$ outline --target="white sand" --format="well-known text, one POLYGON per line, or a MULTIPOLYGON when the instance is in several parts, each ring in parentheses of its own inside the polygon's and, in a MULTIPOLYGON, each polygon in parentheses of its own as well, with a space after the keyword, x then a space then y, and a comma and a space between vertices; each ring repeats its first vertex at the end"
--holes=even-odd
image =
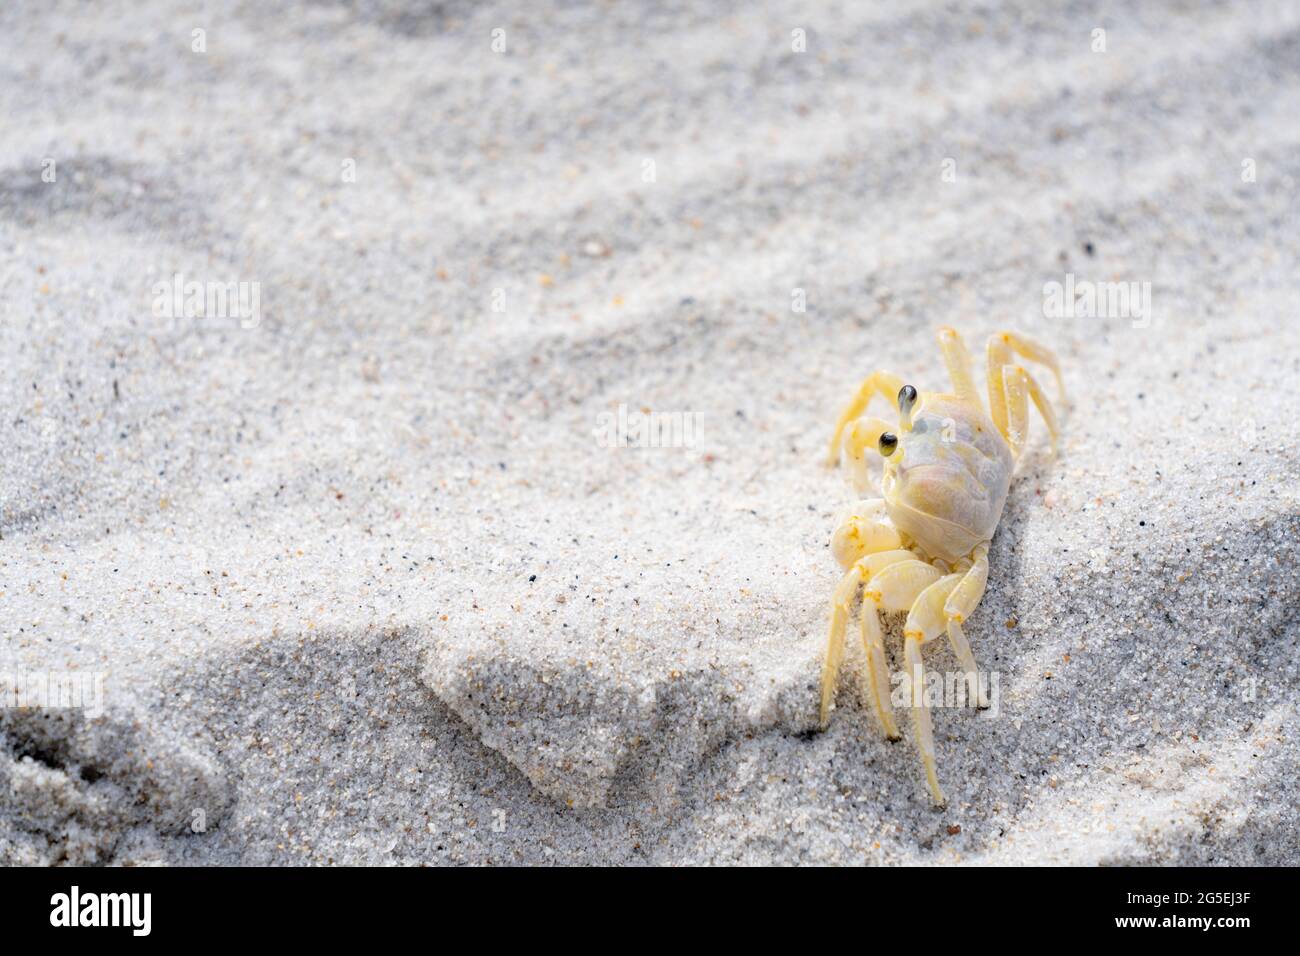
MULTIPOLYGON (((197 3, 0 4, 0 671, 104 674, 105 711, 0 709, 0 861, 148 863, 703 862, 1300 863, 1296 771, 1300 502, 1300 228, 1300 12, 1285 5, 1008 3, 971 15, 937 4, 674 7, 396 3, 248 3, 226 16, 197 3), (926 389, 945 385, 932 333, 943 323, 959 326, 974 348, 1001 326, 1035 335, 1060 352, 1073 401, 1062 459, 1026 458, 992 549, 990 590, 966 629, 980 664, 1000 676, 998 717, 948 708, 934 718, 947 810, 930 808, 912 742, 887 743, 857 694, 858 658, 850 657, 829 732, 811 734, 834 563, 826 543, 848 487, 819 461, 833 416, 863 374, 885 365, 926 389), (151 314, 152 285, 174 275, 260 283, 261 324, 216 317, 172 323, 151 314), (1078 280, 1151 282, 1155 318, 1044 318, 1043 285, 1078 280), (693 448, 602 448, 594 432, 618 406, 699 416, 693 448), (790 52, 793 28, 807 30, 808 52, 790 52), (206 29, 207 53, 190 52, 193 28, 206 29), (808 312, 791 312, 792 289, 806 289, 808 312)), ((927 660, 951 671, 953 656, 937 641, 927 660)))

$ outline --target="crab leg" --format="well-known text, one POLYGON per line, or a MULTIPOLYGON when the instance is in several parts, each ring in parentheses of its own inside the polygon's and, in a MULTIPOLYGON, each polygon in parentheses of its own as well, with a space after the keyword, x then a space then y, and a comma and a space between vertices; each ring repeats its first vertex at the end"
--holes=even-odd
POLYGON ((980 545, 974 552, 974 563, 951 592, 943 608, 947 623, 948 637, 954 653, 973 684, 978 701, 978 669, 961 624, 977 607, 984 593, 989 569, 987 545, 980 545))
POLYGON ((857 562, 845 574, 834 592, 831 620, 823 667, 819 722, 820 729, 824 730, 828 725, 830 705, 833 699, 836 681, 844 650, 844 632, 848 614, 862 581, 863 573, 861 562, 857 562))
POLYGON ((1043 346, 1010 332, 992 334, 988 341, 987 354, 987 378, 991 419, 1017 456, 1026 436, 1027 415, 1018 423, 1009 420, 1013 412, 1025 404, 1025 391, 1030 394, 1053 435, 1055 449, 1056 419, 1049 403, 1038 384, 1028 372, 1013 363, 1014 354, 1018 354, 1048 366, 1055 376, 1062 401, 1066 400, 1064 385, 1055 355, 1043 346))
POLYGON ((855 503, 833 532, 830 545, 832 553, 841 566, 847 570, 864 556, 903 547, 901 536, 888 517, 884 499, 861 499, 855 503))
POLYGON ((890 678, 879 614, 879 588, 888 586, 888 579, 879 577, 884 568, 904 562, 917 561, 915 553, 905 550, 895 550, 873 555, 870 564, 871 575, 860 608, 860 632, 867 665, 864 689, 887 737, 896 741, 900 736, 890 700, 890 678))
POLYGON ((944 630, 946 620, 943 609, 950 594, 964 575, 952 574, 939 579, 924 590, 914 602, 904 627, 904 649, 913 695, 913 724, 932 799, 937 807, 946 802, 938 781, 931 719, 924 695, 924 671, 921 652, 923 646, 944 630))
MULTIPOLYGON (((1066 391, 1057 356, 1048 348, 1026 337, 1010 331, 1002 331, 993 335, 988 343, 991 351, 996 341, 1006 350, 1048 367, 1054 375, 1061 403, 1066 402, 1066 391)), ((1009 357, 999 364, 1010 364, 1009 357)))
POLYGON ((843 450, 847 454, 854 487, 858 494, 864 493, 869 483, 866 460, 866 451, 875 450, 882 434, 891 429, 889 423, 877 417, 869 417, 855 419, 849 426, 843 442, 843 450))
MULTIPOLYGON (((990 416, 995 426, 1004 438, 1008 438, 1008 398, 1006 392, 1003 370, 1012 358, 1009 348, 1003 340, 996 335, 989 338, 987 350, 987 381, 990 416)), ((1013 457, 1016 453, 1016 447, 1012 445, 1013 457)))
POLYGON ((1018 460, 1028 439, 1028 422, 1026 373, 1020 366, 1002 366, 1003 393, 1005 404, 1006 425, 1003 432, 1014 459, 1018 460))
MULTIPOLYGON (((819 722, 822 729, 827 726, 830 707, 834 694, 837 674, 843 658, 847 618, 862 582, 868 580, 874 589, 878 583, 892 592, 912 582, 917 593, 937 575, 930 567, 909 550, 893 548, 867 555, 853 564, 845 574, 835 592, 823 671, 819 722), (908 570, 892 576, 882 574, 885 568, 919 565, 924 571, 908 570)), ((891 716, 888 721, 882 717, 888 734, 893 723, 886 692, 883 705, 877 698, 874 702, 878 715, 883 707, 891 716)), ((870 615, 875 618, 875 609, 882 599, 879 590, 872 590, 870 615)), ((883 665, 884 656, 882 640, 876 665, 887 681, 887 671, 883 665)), ((868 689, 878 694, 877 684, 872 676, 868 689)), ((866 644, 870 672, 873 648, 866 644)), ((867 600, 864 596, 863 614, 867 613, 867 600)), ((898 736, 895 726, 891 735, 898 736)), ((876 631, 879 632, 879 624, 876 618, 876 631)), ((864 628, 864 643, 868 635, 864 628)))
POLYGON ((910 552, 889 552, 890 557, 881 556, 863 591, 861 615, 862 640, 867 659, 865 690, 888 738, 897 740, 900 736, 890 700, 890 680, 878 610, 897 611, 908 609, 920 594, 940 577, 940 571, 910 552))
POLYGON ((897 409, 898 393, 904 384, 902 379, 888 372, 876 371, 867 377, 860 385, 854 397, 841 413, 837 422, 829 445, 827 464, 833 466, 837 463, 839 458, 841 437, 848 424, 862 415, 871 399, 878 394, 883 396, 897 409))
POLYGON ((938 333, 938 341, 954 392, 964 400, 979 408, 983 409, 983 402, 971 376, 970 369, 970 356, 961 337, 957 331, 949 327, 942 327, 938 333))
POLYGON ((1048 428, 1051 440, 1053 454, 1057 454, 1059 443, 1059 429, 1054 411, 1038 383, 1028 371, 1020 366, 1006 366, 1003 370, 1004 386, 1007 402, 1008 422, 1006 436, 1014 457, 1018 458, 1028 437, 1028 416, 1027 397, 1032 399, 1048 428))

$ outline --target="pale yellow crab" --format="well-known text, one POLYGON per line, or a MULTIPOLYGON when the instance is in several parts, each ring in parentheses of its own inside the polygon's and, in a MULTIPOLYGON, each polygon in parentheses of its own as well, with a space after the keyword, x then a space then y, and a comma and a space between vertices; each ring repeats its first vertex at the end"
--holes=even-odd
MULTIPOLYGON (((1015 466, 1027 438, 1028 403, 1031 399, 1047 424, 1055 453, 1059 430, 1053 408, 1034 377, 1015 361, 1017 355, 1047 366, 1054 374, 1062 403, 1066 397, 1057 359, 1048 349, 1012 332, 991 335, 987 349, 988 415, 971 376, 969 355, 957 331, 943 327, 937 336, 952 385, 952 393, 920 392, 895 375, 880 370, 866 378, 838 420, 830 444, 829 465, 837 464, 842 451, 848 456, 859 495, 866 491, 866 450, 876 449, 884 458, 880 498, 860 499, 832 534, 831 548, 846 572, 835 592, 821 688, 820 725, 826 728, 844 648, 846 622, 860 591, 862 643, 866 654, 866 693, 888 738, 898 739, 879 611, 908 612, 904 630, 904 654, 911 687, 923 687, 921 647, 945 631, 965 675, 978 681, 976 664, 961 625, 982 599, 988 575, 988 547, 1003 511, 1015 466), (886 397, 900 413, 897 428, 878 418, 862 416, 875 395, 886 397)), ((930 714, 920 694, 912 707, 915 733, 934 804, 946 802, 937 776, 930 714)))

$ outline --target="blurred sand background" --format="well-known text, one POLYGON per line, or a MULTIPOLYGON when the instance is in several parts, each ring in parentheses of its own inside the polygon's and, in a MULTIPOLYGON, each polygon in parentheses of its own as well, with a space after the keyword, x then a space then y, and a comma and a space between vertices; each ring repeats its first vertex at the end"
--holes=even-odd
MULTIPOLYGON (((10 863, 1299 863, 1297 781, 1300 302, 1300 9, 1285 3, 520 4, 433 2, 17 3, 0 9, 0 674, 102 674, 104 711, 0 709, 0 860, 10 863), (997 717, 951 708, 934 716, 947 810, 930 808, 912 741, 887 743, 859 697, 851 654, 829 732, 812 734, 829 598, 839 574, 826 543, 850 489, 820 462, 833 416, 866 372, 886 366, 926 389, 945 386, 934 329, 954 324, 977 353, 992 330, 1017 328, 1058 350, 1072 397, 1062 458, 1026 457, 993 548, 989 593, 966 629, 979 662, 1001 677, 997 717), (178 273, 199 281, 258 283, 258 319, 158 317, 152 290, 178 273), (1151 282, 1151 316, 1046 317, 1043 288, 1064 279, 1151 282), (693 417, 689 448, 604 447, 599 427, 620 408, 693 417)), ((937 641, 927 660, 951 670, 951 652, 937 641)))

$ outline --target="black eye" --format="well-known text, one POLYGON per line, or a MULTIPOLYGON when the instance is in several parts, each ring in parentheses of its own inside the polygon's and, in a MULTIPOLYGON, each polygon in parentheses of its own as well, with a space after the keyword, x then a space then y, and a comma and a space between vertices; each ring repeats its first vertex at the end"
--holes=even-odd
POLYGON ((912 385, 904 385, 900 390, 898 394, 898 402, 901 411, 905 414, 910 412, 917 399, 918 395, 917 391, 912 385))
POLYGON ((898 440, 894 434, 886 432, 880 436, 878 444, 879 451, 881 455, 887 458, 891 456, 897 448, 898 440))

